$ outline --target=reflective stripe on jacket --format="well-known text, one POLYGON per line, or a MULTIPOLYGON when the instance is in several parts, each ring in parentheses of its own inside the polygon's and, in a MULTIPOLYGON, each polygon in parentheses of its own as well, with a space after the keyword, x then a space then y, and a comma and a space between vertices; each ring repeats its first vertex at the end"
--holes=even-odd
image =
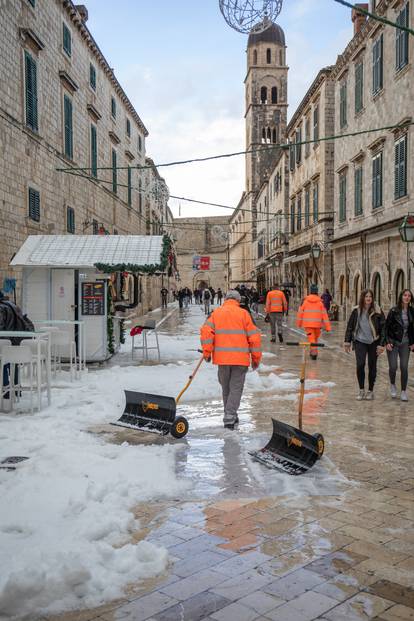
POLYGON ((266 313, 277 312, 287 312, 287 301, 285 296, 283 292, 277 289, 271 291, 267 293, 265 311, 266 313))
POLYGON ((229 299, 225 301, 223 305, 212 312, 201 328, 200 333, 202 349, 205 357, 212 356, 213 363, 219 365, 234 365, 249 366, 250 362, 259 363, 261 359, 261 339, 260 330, 255 326, 249 313, 240 307, 238 301, 229 299))
POLYGON ((297 326, 305 329, 308 328, 320 328, 324 327, 326 331, 331 331, 331 325, 325 308, 321 299, 318 295, 312 294, 307 296, 298 310, 297 319, 297 326))

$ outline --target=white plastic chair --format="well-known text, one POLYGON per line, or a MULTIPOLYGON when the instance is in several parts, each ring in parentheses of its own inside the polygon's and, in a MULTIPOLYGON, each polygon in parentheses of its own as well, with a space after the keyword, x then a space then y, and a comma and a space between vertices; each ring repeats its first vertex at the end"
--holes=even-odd
POLYGON ((77 369, 76 354, 76 344, 70 333, 66 331, 59 330, 57 331, 51 331, 51 337, 52 353, 54 368, 54 374, 56 377, 57 369, 61 370, 62 366, 62 357, 66 357, 69 351, 68 360, 69 358, 70 374, 71 380, 73 380, 73 371, 77 369))
MULTIPOLYGON (((26 390, 30 390, 30 410, 33 414, 33 391, 34 387, 33 376, 33 371, 35 363, 33 357, 31 348, 25 345, 21 346, 6 346, 1 348, 1 358, 0 375, 3 379, 4 367, 10 363, 9 381, 7 386, 2 385, 1 396, 1 409, 3 409, 4 394, 9 393, 10 407, 11 411, 14 404, 19 397, 21 391, 26 390), (29 386, 22 385, 21 380, 25 366, 29 372, 29 386), (15 374, 16 366, 20 373, 20 379, 15 383, 15 374)), ((40 402, 38 405, 40 412, 40 402)))

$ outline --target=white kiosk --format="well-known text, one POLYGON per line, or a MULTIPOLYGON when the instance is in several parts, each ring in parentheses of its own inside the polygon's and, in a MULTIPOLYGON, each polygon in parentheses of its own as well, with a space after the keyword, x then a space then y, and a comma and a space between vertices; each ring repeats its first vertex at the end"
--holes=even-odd
MULTIPOLYGON (((108 347, 108 294, 109 274, 101 272, 96 266, 101 265, 112 266, 121 272, 133 268, 138 273, 140 265, 143 272, 148 272, 148 268, 163 270, 163 254, 165 246, 163 236, 115 236, 40 235, 28 237, 11 262, 11 266, 19 266, 23 268, 22 283, 22 310, 34 321, 82 321, 84 326, 85 348, 86 360, 92 362, 104 361, 112 355, 108 347)), ((119 348, 120 330, 118 321, 113 321, 113 346, 115 352, 119 348)), ((73 337, 79 347, 77 328, 72 324, 67 324, 67 329, 74 331, 73 337)))

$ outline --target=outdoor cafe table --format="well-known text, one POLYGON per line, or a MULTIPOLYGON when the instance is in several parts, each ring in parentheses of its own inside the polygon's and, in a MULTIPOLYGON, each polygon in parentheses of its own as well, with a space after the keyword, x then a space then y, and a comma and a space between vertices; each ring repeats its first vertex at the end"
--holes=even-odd
MULTIPOLYGON (((86 346, 85 329, 85 325, 84 321, 80 320, 35 320, 34 324, 35 323, 39 328, 42 327, 42 331, 47 330, 47 326, 64 328, 68 326, 77 326, 78 330, 79 338, 79 344, 77 357, 78 359, 78 367, 79 373, 86 369, 86 346)), ((76 371, 76 364, 75 369, 76 371)))
MULTIPOLYGON (((42 341, 46 341, 47 345, 46 366, 47 380, 46 384, 47 390, 47 397, 48 405, 51 405, 51 356, 50 333, 42 331, 43 332, 36 331, 32 332, 26 331, 0 331, 0 338, 5 338, 9 339, 15 337, 34 340, 37 344, 36 350, 37 366, 37 382, 38 404, 38 408, 40 412, 41 406, 42 376, 41 371, 41 345, 42 341)), ((1 377, 1 382, 4 380, 1 377)))

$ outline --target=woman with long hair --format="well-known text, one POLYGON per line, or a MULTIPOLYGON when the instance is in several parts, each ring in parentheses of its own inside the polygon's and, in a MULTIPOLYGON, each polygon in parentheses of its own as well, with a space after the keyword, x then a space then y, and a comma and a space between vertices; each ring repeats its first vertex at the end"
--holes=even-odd
POLYGON ((345 335, 344 349, 348 354, 351 350, 351 345, 355 352, 357 368, 356 370, 359 387, 359 392, 357 396, 357 400, 372 400, 374 397, 373 391, 377 373, 377 358, 379 354, 383 352, 385 316, 380 308, 375 304, 373 291, 370 289, 366 289, 361 292, 358 306, 354 308, 349 318, 345 335), (368 391, 365 393, 365 367, 368 358, 368 391))
POLYGON ((408 289, 404 289, 400 294, 398 300, 397 305, 390 310, 387 317, 385 327, 385 338, 389 367, 389 375, 391 386, 391 398, 397 398, 396 377, 399 357, 400 362, 401 384, 401 390, 400 399, 405 402, 408 401, 406 390, 408 381, 408 367, 410 351, 414 351, 414 300, 412 292, 408 289))

